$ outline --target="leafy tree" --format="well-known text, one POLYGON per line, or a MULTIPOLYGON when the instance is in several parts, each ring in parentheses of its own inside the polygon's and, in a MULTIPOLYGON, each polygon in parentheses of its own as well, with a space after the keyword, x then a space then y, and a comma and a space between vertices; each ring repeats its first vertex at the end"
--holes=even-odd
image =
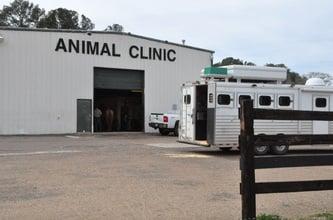
POLYGON ((6 17, 5 12, 4 14, 2 10, 0 10, 0 26, 8 26, 8 24, 6 20, 7 20, 6 17))
POLYGON ((54 10, 49 11, 45 17, 41 19, 37 27, 42 28, 66 29, 79 29, 79 21, 78 14, 76 11, 70 10, 63 8, 59 8, 54 10))
POLYGON ((252 62, 245 61, 238 59, 236 59, 232 57, 227 57, 225 58, 220 62, 214 64, 213 66, 218 66, 235 65, 243 65, 254 66, 256 65, 252 62))
POLYGON ((225 58, 221 61, 217 63, 214 64, 214 66, 219 66, 234 65, 243 65, 243 61, 239 59, 236 59, 232 57, 227 57, 225 58))
POLYGON ((282 82, 285 84, 305 84, 307 77, 305 76, 301 76, 299 73, 291 71, 285 64, 275 64, 269 63, 264 66, 273 67, 279 67, 286 68, 287 70, 287 79, 284 81, 282 82))
POLYGON ((94 25, 89 18, 83 15, 81 15, 81 21, 79 24, 79 15, 76 11, 63 8, 57 8, 59 9, 52 10, 48 12, 46 16, 41 19, 37 26, 39 28, 43 28, 64 29, 75 29, 92 30, 94 27, 94 25))
POLYGON ((35 5, 26 0, 15 0, 8 6, 3 6, 3 8, 0 12, 0 26, 22 27, 35 28, 35 27, 42 28, 67 29, 76 29, 91 30, 94 28, 94 24, 92 22, 87 16, 81 15, 81 21, 79 21, 79 15, 77 11, 69 10, 64 8, 60 8, 49 11, 46 15, 44 9, 39 8, 39 5, 35 5))
POLYGON ((329 73, 317 72, 311 72, 307 74, 304 75, 308 78, 320 78, 324 80, 324 81, 328 81, 333 79, 333 78, 329 73))
POLYGON ((57 17, 55 12, 50 12, 45 16, 43 17, 37 25, 37 28, 46 28, 57 29, 59 28, 58 23, 57 17))
POLYGON ((244 64, 244 65, 251 66, 256 66, 256 64, 252 62, 245 61, 244 64))
POLYGON ((288 68, 287 73, 287 79, 284 81, 282 82, 285 84, 305 84, 305 83, 307 79, 306 77, 300 75, 299 73, 291 71, 288 68))
POLYGON ((123 32, 124 30, 123 26, 119 24, 114 24, 107 26, 107 28, 103 31, 108 31, 119 32, 123 32))
POLYGON ((90 30, 94 29, 95 26, 89 18, 84 15, 81 15, 81 17, 80 28, 84 30, 90 30))
POLYGON ((44 9, 39 8, 39 6, 24 0, 13 0, 15 1, 11 2, 9 6, 3 6, 3 8, 0 12, 0 25, 2 26, 23 27, 36 27, 41 18, 45 13, 44 9))

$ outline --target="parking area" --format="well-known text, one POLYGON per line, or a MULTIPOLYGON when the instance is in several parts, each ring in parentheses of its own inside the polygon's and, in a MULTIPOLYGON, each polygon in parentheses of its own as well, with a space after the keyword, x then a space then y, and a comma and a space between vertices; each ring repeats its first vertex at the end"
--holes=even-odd
MULTIPOLYGON (((217 149, 177 143, 175 136, 163 137, 156 134, 128 133, 115 133, 108 135, 88 135, 38 136, 0 137, 0 211, 2 219, 167 219, 240 219, 241 202, 239 192, 240 173, 239 168, 239 152, 223 153, 217 149)), ((333 191, 311 192, 257 195, 257 213, 272 213, 287 217, 298 217, 333 210, 333 191)), ((306 168, 263 170, 256 171, 257 181, 273 181, 319 179, 333 179, 333 167, 311 167, 306 168)), ((290 151, 291 153, 322 152, 333 151, 333 147, 327 146, 317 150, 307 147, 290 151)))

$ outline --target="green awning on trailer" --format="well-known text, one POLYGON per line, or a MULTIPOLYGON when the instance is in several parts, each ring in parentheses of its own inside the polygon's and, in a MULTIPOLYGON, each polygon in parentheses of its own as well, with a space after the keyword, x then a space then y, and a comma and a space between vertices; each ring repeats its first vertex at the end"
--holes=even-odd
POLYGON ((217 67, 208 67, 204 68, 204 74, 207 75, 213 74, 216 75, 227 75, 228 71, 227 68, 217 67))

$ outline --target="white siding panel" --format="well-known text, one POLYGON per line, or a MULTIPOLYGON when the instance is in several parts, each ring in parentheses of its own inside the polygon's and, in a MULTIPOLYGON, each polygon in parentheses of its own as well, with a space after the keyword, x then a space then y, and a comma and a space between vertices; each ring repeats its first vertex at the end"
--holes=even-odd
MULTIPOLYGON (((216 117, 215 144, 220 145, 225 145, 226 143, 230 143, 238 146, 238 136, 240 133, 240 121, 233 116, 228 115, 230 116, 218 114, 217 113, 216 117)), ((292 121, 270 120, 254 120, 254 130, 255 134, 277 134, 281 133, 286 134, 298 134, 298 121, 292 121)))
POLYGON ((330 121, 329 124, 329 134, 333 134, 333 121, 330 121))
POLYGON ((303 134, 312 134, 313 130, 313 122, 311 121, 301 121, 299 122, 301 126, 300 127, 300 133, 303 134))

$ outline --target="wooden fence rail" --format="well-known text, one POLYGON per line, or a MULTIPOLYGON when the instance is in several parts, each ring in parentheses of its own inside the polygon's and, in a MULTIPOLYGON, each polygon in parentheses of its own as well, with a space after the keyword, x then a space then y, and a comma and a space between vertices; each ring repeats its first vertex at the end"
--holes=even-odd
POLYGON ((254 135, 254 120, 310 120, 333 121, 333 112, 298 111, 290 110, 281 110, 253 109, 253 100, 242 100, 239 115, 241 130, 239 138, 239 143, 241 155, 240 160, 241 178, 240 191, 242 198, 242 219, 256 219, 256 194, 271 193, 299 192, 306 191, 333 190, 333 180, 296 181, 282 182, 255 182, 255 169, 316 166, 333 166, 333 153, 323 154, 313 154, 285 155, 277 156, 275 155, 255 156, 254 147, 263 144, 269 145, 279 143, 287 143, 291 145, 333 144, 333 135, 254 135))

